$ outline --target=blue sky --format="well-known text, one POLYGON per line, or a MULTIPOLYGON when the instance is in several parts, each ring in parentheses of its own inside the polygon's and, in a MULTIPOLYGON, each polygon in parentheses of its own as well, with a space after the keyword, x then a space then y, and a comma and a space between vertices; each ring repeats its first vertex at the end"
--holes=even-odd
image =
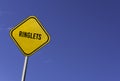
POLYGON ((37 17, 41 22, 45 28, 49 33, 51 37, 50 43, 45 46, 29 58, 29 60, 27 72, 26 81, 120 81, 120 9, 119 11, 120 5, 120 0, 2 0, 0 3, 0 60, 0 81, 21 81, 22 70, 24 61, 24 56, 14 43, 10 37, 9 34, 10 29, 14 27, 28 17, 32 15, 37 17))

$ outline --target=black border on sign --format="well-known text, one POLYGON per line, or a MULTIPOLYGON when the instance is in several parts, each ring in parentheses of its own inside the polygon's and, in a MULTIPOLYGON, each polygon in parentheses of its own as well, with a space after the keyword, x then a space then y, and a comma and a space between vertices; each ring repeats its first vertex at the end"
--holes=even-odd
POLYGON ((22 52, 25 56, 30 56, 34 54, 32 53, 34 53, 44 46, 49 43, 50 39, 50 36, 49 35, 40 22, 35 16, 29 16, 28 18, 24 20, 19 24, 10 30, 10 36, 18 47, 22 52), (23 51, 23 50, 17 42, 13 36, 13 31, 23 24, 24 23, 30 19, 32 18, 35 19, 40 26, 46 34, 48 38, 48 40, 37 48, 33 51, 28 54, 23 51))

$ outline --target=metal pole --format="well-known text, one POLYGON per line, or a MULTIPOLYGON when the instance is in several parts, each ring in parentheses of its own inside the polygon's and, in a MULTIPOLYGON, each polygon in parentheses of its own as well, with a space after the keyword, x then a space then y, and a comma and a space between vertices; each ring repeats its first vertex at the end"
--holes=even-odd
POLYGON ((26 56, 25 57, 24 64, 23 68, 22 77, 21 81, 25 81, 26 73, 27 69, 28 59, 30 57, 26 56))

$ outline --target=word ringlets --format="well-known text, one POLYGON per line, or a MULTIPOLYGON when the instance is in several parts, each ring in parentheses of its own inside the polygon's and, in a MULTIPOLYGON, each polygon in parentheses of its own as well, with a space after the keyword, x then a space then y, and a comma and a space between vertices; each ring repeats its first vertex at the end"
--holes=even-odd
POLYGON ((19 37, 23 37, 33 39, 41 40, 41 36, 43 35, 37 33, 33 33, 29 32, 19 31, 19 37))

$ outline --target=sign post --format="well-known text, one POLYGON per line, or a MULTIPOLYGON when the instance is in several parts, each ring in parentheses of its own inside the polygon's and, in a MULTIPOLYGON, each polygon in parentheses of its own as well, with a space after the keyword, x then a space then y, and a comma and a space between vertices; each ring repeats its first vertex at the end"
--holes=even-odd
POLYGON ((33 55, 33 53, 34 53, 44 46, 48 43, 49 43, 50 39, 50 37, 48 33, 47 32, 39 21, 35 16, 31 16, 29 17, 23 21, 22 22, 12 29, 11 28, 10 35, 11 37, 15 43, 21 51, 25 57, 24 65, 23 70, 22 77, 21 81, 25 81, 26 72, 27 68, 28 60, 29 56, 33 55))
POLYGON ((25 59, 23 69, 22 77, 21 81, 25 81, 26 73, 27 71, 28 59, 30 57, 26 56, 25 55, 25 59))

